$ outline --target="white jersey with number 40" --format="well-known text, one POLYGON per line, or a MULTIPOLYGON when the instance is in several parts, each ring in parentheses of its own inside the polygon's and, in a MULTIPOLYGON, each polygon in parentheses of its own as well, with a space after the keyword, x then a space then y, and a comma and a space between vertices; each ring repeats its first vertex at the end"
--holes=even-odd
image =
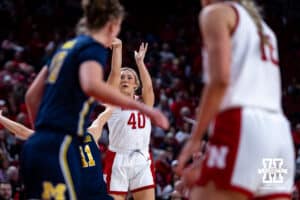
POLYGON ((150 141, 151 127, 151 123, 150 119, 143 114, 137 111, 133 110, 123 110, 120 108, 115 108, 112 113, 112 116, 108 119, 109 137, 109 148, 112 150, 135 150, 139 149, 140 150, 144 150, 148 152, 150 141))
MULTIPOLYGON (((245 107, 245 106, 261 108, 273 111, 281 112, 281 85, 280 72, 278 62, 278 54, 276 37, 272 30, 263 22, 263 33, 268 39, 268 44, 264 44, 261 42, 257 27, 252 19, 244 7, 237 3, 229 2, 228 5, 233 7, 237 15, 237 23, 231 39, 232 46, 232 50, 230 72, 230 83, 221 106, 221 111, 233 107, 245 107)), ((210 79, 207 57, 207 52, 203 48, 204 70, 204 80, 209 83, 210 79)))

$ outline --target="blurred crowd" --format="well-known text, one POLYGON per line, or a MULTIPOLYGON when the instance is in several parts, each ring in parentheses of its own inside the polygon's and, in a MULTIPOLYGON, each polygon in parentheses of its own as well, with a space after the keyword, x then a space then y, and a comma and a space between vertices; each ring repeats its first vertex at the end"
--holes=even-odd
MULTIPOLYGON (((146 64, 152 76, 156 100, 155 106, 164 112, 171 122, 171 127, 167 132, 153 126, 151 140, 151 147, 155 161, 157 189, 156 189, 157 199, 171 199, 174 188, 174 184, 178 177, 171 171, 176 164, 176 158, 184 142, 188 139, 192 126, 191 120, 195 115, 200 94, 203 86, 202 76, 201 40, 197 23, 197 18, 199 7, 199 1, 183 2, 178 0, 165 2, 166 4, 172 2, 172 6, 164 5, 160 8, 152 5, 146 0, 145 5, 149 5, 150 10, 145 13, 138 9, 134 9, 131 1, 122 1, 129 10, 120 37, 124 43, 123 58, 123 65, 135 68, 134 63, 133 52, 143 40, 149 43, 149 49, 146 56, 146 64)), ((0 6, 0 108, 5 116, 30 127, 28 116, 24 102, 24 94, 41 67, 50 59, 57 47, 69 38, 75 35, 74 27, 81 13, 79 2, 70 0, 62 1, 55 1, 21 0, 1 0, 0 6)), ((300 20, 274 6, 278 1, 274 1, 272 6, 266 3, 266 20, 278 35, 282 76, 283 105, 285 113, 291 122, 296 151, 296 163, 297 169, 296 184, 300 177, 300 73, 297 74, 300 61, 300 28, 296 26, 300 20)), ((19 174, 19 158, 23 141, 16 138, 0 125, 0 199, 22 199, 22 187, 19 174)), ((99 144, 104 157, 108 138, 108 132, 106 128, 99 144)), ((92 116, 94 117, 103 109, 100 105, 92 116)), ((109 63, 106 71, 109 72, 109 63)))

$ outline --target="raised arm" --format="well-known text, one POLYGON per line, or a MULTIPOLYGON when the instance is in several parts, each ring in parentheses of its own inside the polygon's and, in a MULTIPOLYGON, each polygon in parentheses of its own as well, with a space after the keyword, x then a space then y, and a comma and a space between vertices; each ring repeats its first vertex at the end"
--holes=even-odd
POLYGON ((17 137, 21 139, 25 140, 31 136, 34 132, 33 130, 28 128, 21 124, 9 119, 6 117, 2 115, 2 110, 0 110, 0 122, 6 129, 12 133, 17 137))
POLYGON ((145 55, 147 51, 148 45, 147 43, 142 43, 139 48, 139 51, 137 52, 135 51, 134 53, 135 59, 139 72, 142 84, 142 97, 145 104, 149 106, 153 107, 154 103, 154 93, 153 89, 152 80, 148 71, 145 65, 144 61, 145 55))
POLYGON ((25 98, 26 106, 28 110, 30 122, 32 126, 33 128, 34 126, 34 124, 38 110, 40 105, 41 99, 43 95, 45 84, 46 79, 48 74, 48 69, 46 66, 42 68, 42 69, 37 76, 27 91, 26 94, 25 98))
POLYGON ((113 108, 108 106, 103 112, 99 114, 97 118, 95 119, 91 125, 87 130, 93 137, 96 143, 101 137, 103 127, 107 121, 111 116, 113 108))
POLYGON ((121 74, 120 70, 122 63, 122 42, 120 39, 116 38, 115 38, 112 44, 112 54, 111 69, 107 82, 109 84, 116 88, 118 88, 120 83, 120 78, 121 74))

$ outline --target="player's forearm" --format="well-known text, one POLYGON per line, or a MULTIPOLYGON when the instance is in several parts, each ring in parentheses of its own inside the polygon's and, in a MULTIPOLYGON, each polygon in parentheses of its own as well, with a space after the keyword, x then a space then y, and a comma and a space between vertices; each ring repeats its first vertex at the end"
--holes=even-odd
POLYGON ((212 83, 205 86, 202 95, 202 97, 199 104, 199 111, 197 115, 197 121, 194 127, 192 132, 191 139, 201 139, 210 122, 214 119, 218 112, 223 98, 225 94, 227 88, 227 84, 219 83, 212 83))
POLYGON ((25 140, 32 135, 34 131, 30 129, 27 128, 21 124, 13 121, 3 116, 0 116, 0 123, 8 130, 19 138, 25 140))
POLYGON ((43 97, 36 97, 38 96, 33 97, 29 95, 26 95, 25 102, 26 100, 26 106, 29 116, 29 120, 31 124, 31 125, 34 129, 34 125, 37 114, 40 104, 41 98, 43 97))
POLYGON ((34 127, 34 124, 38 110, 38 107, 40 106, 36 106, 40 103, 38 102, 32 98, 31 97, 27 97, 25 98, 26 103, 26 107, 29 115, 29 120, 31 124, 32 127, 34 127))
POLYGON ((139 71, 140 77, 142 84, 142 96, 146 104, 150 106, 153 106, 154 102, 154 96, 152 80, 150 75, 144 63, 145 62, 137 62, 138 69, 139 71))
POLYGON ((96 118, 88 129, 88 132, 93 135, 95 141, 97 142, 101 137, 102 131, 105 124, 111 116, 112 112, 112 108, 108 107, 100 114, 99 114, 97 118, 96 118))
POLYGON ((97 125, 104 126, 104 125, 108 120, 111 117, 112 113, 112 108, 108 107, 100 114, 99 114, 95 121, 91 124, 93 125, 97 125))
POLYGON ((152 81, 151 77, 147 69, 145 64, 143 63, 145 62, 137 62, 138 69, 139 71, 140 77, 143 87, 144 88, 148 90, 153 90, 152 81))
POLYGON ((111 69, 107 82, 111 85, 115 87, 117 87, 119 85, 120 79, 120 73, 121 75, 120 69, 122 65, 122 46, 117 46, 119 47, 113 47, 112 56, 111 69))
POLYGON ((98 126, 94 125, 90 125, 92 126, 88 127, 87 132, 89 132, 93 137, 96 143, 97 143, 97 141, 101 138, 103 127, 103 125, 96 125, 98 126))

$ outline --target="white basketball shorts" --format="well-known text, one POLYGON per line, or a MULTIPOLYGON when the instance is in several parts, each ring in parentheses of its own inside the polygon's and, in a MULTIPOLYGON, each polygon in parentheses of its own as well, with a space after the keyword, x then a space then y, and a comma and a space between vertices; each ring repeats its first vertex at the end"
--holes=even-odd
POLYGON ((292 190, 294 178, 294 152, 289 123, 282 113, 274 112, 256 108, 234 108, 222 112, 216 117, 210 139, 206 156, 201 169, 201 175, 197 183, 198 185, 202 186, 206 185, 210 181, 214 182, 217 188, 230 190, 242 193, 246 195, 250 198, 259 199, 265 199, 279 197, 290 197, 292 190))
POLYGON ((106 156, 104 170, 104 179, 107 183, 108 193, 113 194, 125 194, 129 191, 134 192, 151 188, 155 188, 155 180, 154 167, 152 159, 148 151, 133 150, 131 151, 116 151, 108 150, 106 156))

